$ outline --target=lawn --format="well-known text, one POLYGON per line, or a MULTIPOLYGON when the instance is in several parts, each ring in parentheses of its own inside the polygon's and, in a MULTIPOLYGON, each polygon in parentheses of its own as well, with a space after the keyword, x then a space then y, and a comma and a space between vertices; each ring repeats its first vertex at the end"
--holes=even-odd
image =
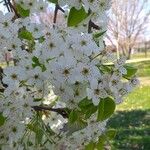
POLYGON ((125 101, 121 104, 117 106, 117 110, 120 111, 118 110, 122 111, 126 110, 127 111, 138 110, 142 109, 140 110, 146 110, 150 109, 150 85, 148 86, 142 85, 138 87, 139 88, 134 89, 134 91, 128 95, 125 99, 125 101))
POLYGON ((113 115, 108 124, 109 128, 112 128, 117 129, 117 134, 113 141, 111 142, 112 146, 112 150, 150 150, 150 61, 146 61, 142 62, 138 62, 130 64, 138 68, 138 70, 137 75, 138 75, 141 82, 141 85, 135 89, 134 90, 133 92, 126 97, 125 96, 125 101, 121 104, 117 106, 116 111, 117 112, 113 115))
POLYGON ((150 77, 150 60, 146 61, 132 63, 128 63, 131 65, 137 68, 138 68, 137 76, 140 77, 150 77))
POLYGON ((131 55, 131 59, 145 58, 149 58, 148 57, 150 58, 150 50, 148 50, 147 55, 143 52, 137 53, 131 55))

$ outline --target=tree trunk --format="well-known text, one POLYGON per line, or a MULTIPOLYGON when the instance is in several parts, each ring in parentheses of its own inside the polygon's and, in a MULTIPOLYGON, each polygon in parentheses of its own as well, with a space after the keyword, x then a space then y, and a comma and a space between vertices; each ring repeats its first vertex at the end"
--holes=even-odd
POLYGON ((130 46, 129 48, 127 59, 129 59, 127 60, 131 59, 131 55, 132 49, 130 46))

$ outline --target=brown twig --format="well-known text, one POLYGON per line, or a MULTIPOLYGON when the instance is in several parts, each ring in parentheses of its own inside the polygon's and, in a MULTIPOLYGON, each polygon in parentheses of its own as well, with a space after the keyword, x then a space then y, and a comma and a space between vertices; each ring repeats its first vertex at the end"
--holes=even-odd
POLYGON ((69 116, 69 115, 66 110, 66 108, 53 108, 45 106, 32 106, 32 108, 36 111, 45 111, 43 110, 48 111, 52 111, 57 113, 63 116, 64 118, 68 118, 69 116))
POLYGON ((100 27, 90 20, 89 22, 88 29, 88 33, 91 33, 92 32, 92 28, 98 30, 100 30, 102 28, 100 27))
POLYGON ((98 30, 102 29, 100 28, 102 27, 100 27, 94 23, 95 22, 90 21, 90 26, 95 29, 98 30))
POLYGON ((53 22, 55 25, 57 18, 58 10, 62 11, 64 14, 65 11, 57 4, 56 4, 54 12, 54 17, 53 22))
POLYGON ((9 5, 7 1, 8 0, 4 0, 4 4, 7 8, 8 12, 12 12, 11 11, 9 7, 9 5))
POLYGON ((11 0, 8 0, 8 4, 9 6, 14 12, 16 16, 16 18, 20 18, 20 16, 17 11, 15 5, 14 1, 13 0, 13 4, 9 1, 11 0))

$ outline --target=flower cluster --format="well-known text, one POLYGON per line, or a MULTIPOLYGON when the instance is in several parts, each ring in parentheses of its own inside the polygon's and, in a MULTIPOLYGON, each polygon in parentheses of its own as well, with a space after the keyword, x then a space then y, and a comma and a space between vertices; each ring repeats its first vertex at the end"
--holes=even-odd
POLYGON ((108 0, 91 0, 93 1, 89 0, 58 0, 58 3, 63 6, 67 5, 66 4, 70 6, 70 7, 74 7, 78 9, 79 9, 83 6, 84 6, 86 11, 90 10, 89 9, 93 12, 98 13, 100 11, 104 11, 108 9, 109 9, 110 5, 110 2, 112 1, 108 0))
MULTIPOLYGON (((37 15, 42 11, 46 10, 49 2, 41 0, 16 0, 16 11, 21 14, 21 18, 15 18, 15 13, 11 12, 4 14, 0 11, 0 46, 1 52, 12 51, 14 58, 14 65, 3 68, 3 74, 2 83, 5 87, 0 100, 0 117, 4 120, 0 128, 0 147, 2 144, 2 150, 9 149, 17 150, 30 149, 62 149, 66 150, 83 149, 92 141, 96 143, 99 141, 99 137, 104 134, 107 121, 110 116, 100 115, 101 105, 107 102, 113 105, 122 102, 122 98, 131 91, 134 86, 137 85, 138 81, 132 72, 129 75, 131 68, 125 65, 125 59, 121 58, 117 60, 113 58, 112 54, 106 51, 103 39, 105 26, 100 27, 100 32, 91 33, 74 26, 63 27, 55 25, 49 26, 42 23, 38 23, 31 21, 35 14, 37 15), (28 10, 29 15, 26 14, 28 10)), ((86 13, 88 9, 92 12, 83 20, 82 24, 88 18, 88 28, 92 28, 93 20, 98 20, 101 15, 105 15, 106 11, 110 6, 109 0, 96 0, 92 1, 88 0, 83 0, 79 1, 73 0, 69 1, 65 0, 57 0, 60 6, 68 5, 70 8, 75 7, 77 12, 84 8, 86 13)))

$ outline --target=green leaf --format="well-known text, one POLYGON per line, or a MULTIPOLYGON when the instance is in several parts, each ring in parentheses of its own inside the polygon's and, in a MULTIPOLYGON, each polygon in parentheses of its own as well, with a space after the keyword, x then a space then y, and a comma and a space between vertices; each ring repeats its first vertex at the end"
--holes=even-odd
POLYGON ((98 112, 97 121, 102 121, 108 118, 114 113, 115 109, 116 106, 114 101, 109 97, 101 100, 100 101, 98 108, 98 112))
POLYGON ((40 44, 41 43, 45 41, 45 39, 43 35, 42 38, 41 36, 38 40, 40 44))
POLYGON ((30 12, 30 10, 29 9, 25 9, 22 7, 20 6, 22 5, 16 4, 16 8, 19 15, 24 18, 29 16, 30 12))
POLYGON ((78 118, 78 112, 74 110, 73 109, 69 115, 69 123, 74 124, 72 123, 76 123, 75 122, 78 118))
POLYGON ((48 0, 48 1, 53 3, 56 4, 58 3, 58 0, 48 0))
POLYGON ((33 63, 34 61, 33 67, 41 65, 40 64, 39 60, 35 55, 32 59, 33 63))
POLYGON ((135 75, 137 71, 137 68, 133 67, 129 65, 126 65, 124 66, 127 71, 127 74, 123 76, 124 78, 129 79, 135 75))
POLYGON ((38 122, 34 122, 33 124, 28 124, 28 129, 29 129, 35 133, 35 137, 37 142, 40 143, 42 142, 43 135, 44 135, 42 130, 39 126, 38 122))
POLYGON ((93 104, 91 100, 90 101, 87 97, 85 98, 79 102, 78 106, 82 109, 83 107, 83 109, 88 107, 89 106, 93 104))
POLYGON ((38 58, 35 56, 32 58, 33 63, 32 64, 33 68, 37 67, 37 66, 41 67, 42 71, 44 72, 46 69, 45 65, 40 63, 38 58))
POLYGON ((34 102, 38 102, 44 100, 41 98, 36 98, 35 97, 34 102))
POLYGON ((72 7, 69 13, 67 25, 70 27, 71 26, 75 26, 79 24, 81 22, 86 18, 88 17, 88 13, 85 13, 87 12, 83 9, 85 8, 83 7, 80 9, 79 10, 73 7, 72 7))
POLYGON ((86 109, 85 114, 85 119, 86 119, 90 118, 92 114, 93 114, 97 111, 97 107, 93 105, 90 105, 89 108, 86 109))
POLYGON ((32 33, 31 33, 25 29, 23 29, 18 33, 18 37, 22 39, 30 40, 34 40, 33 35, 32 37, 32 33))
POLYGON ((0 113, 0 126, 4 125, 6 118, 2 115, 4 114, 0 113))
POLYGON ((37 137, 35 137, 37 141, 38 144, 42 143, 43 135, 44 135, 42 129, 38 128, 37 127, 36 136, 37 137))
POLYGON ((92 36, 95 38, 98 38, 105 34, 106 32, 107 31, 104 31, 96 33, 92 36))
POLYGON ((116 134, 116 130, 112 129, 108 130, 103 134, 100 136, 98 142, 96 146, 97 150, 104 150, 105 142, 109 142, 108 141, 113 139, 114 138, 116 134))
POLYGON ((73 124, 66 124, 65 129, 66 132, 67 130, 67 136, 68 136, 75 132, 85 128, 87 126, 87 122, 86 122, 83 120, 79 118, 78 117, 78 121, 77 121, 73 124))
POLYGON ((110 129, 108 130, 107 130, 105 134, 109 139, 110 140, 114 139, 116 135, 116 130, 114 129, 110 129))
POLYGON ((109 66, 105 65, 102 65, 98 67, 99 70, 104 73, 110 73, 112 70, 113 69, 109 66))
POLYGON ((87 119, 93 114, 97 111, 97 106, 94 106, 92 102, 92 101, 87 98, 86 98, 81 101, 80 102, 78 105, 81 110, 82 114, 83 113, 85 117, 85 119, 87 119))
POLYGON ((104 150, 104 145, 106 140, 106 136, 105 135, 101 135, 99 138, 98 142, 96 146, 97 150, 104 150))
POLYGON ((95 150, 95 144, 92 140, 88 145, 86 145, 84 150, 95 150))

